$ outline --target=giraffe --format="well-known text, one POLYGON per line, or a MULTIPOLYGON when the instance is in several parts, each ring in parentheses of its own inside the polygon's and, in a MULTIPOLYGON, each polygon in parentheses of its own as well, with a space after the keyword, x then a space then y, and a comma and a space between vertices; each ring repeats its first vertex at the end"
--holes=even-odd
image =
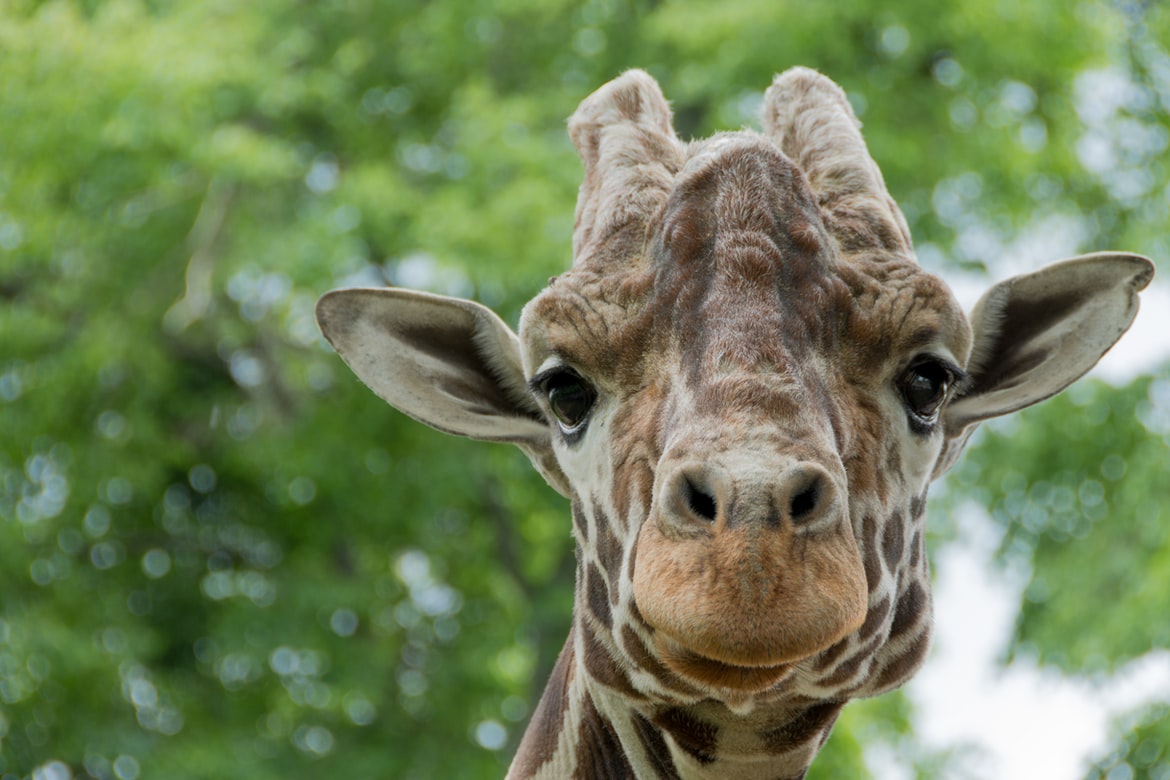
POLYGON ((586 98, 569 121, 569 133, 585 167, 575 217, 572 266, 525 306, 517 332, 479 303, 402 289, 348 289, 327 293, 318 304, 318 320, 325 336, 360 379, 393 407, 443 432, 519 446, 551 487, 570 499, 577 562, 573 626, 511 765, 507 778, 802 778, 847 701, 892 690, 909 679, 926 657, 931 631, 930 580, 923 542, 927 486, 951 467, 977 424, 1051 397, 1088 371, 1129 327, 1154 266, 1140 255, 1101 253, 1075 258, 993 285, 967 317, 944 282, 918 267, 906 223, 868 152, 844 91, 818 72, 796 67, 778 76, 764 95, 762 133, 743 129, 684 144, 675 136, 669 106, 653 77, 631 69, 586 98))

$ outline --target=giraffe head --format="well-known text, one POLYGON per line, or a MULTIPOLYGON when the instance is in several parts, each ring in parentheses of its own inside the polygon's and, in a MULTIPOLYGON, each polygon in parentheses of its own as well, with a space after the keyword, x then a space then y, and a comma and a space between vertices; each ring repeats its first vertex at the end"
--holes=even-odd
POLYGON ((777 78, 764 99, 763 133, 737 132, 687 144, 676 139, 667 103, 651 76, 632 70, 585 99, 568 126, 586 169, 576 213, 573 266, 526 306, 517 333, 477 303, 399 289, 340 290, 323 297, 317 313, 324 333, 359 377, 393 406, 440 431, 520 446, 551 486, 572 500, 578 549, 577 640, 591 678, 630 697, 739 700, 784 691, 835 699, 892 688, 907 678, 924 655, 929 626, 929 586, 921 537, 927 485, 953 463, 975 425, 1050 397, 1084 374, 1129 327, 1153 268, 1145 258, 1102 253, 1071 260, 991 287, 968 318, 944 283, 917 266, 904 218, 888 194, 842 91, 819 73, 797 68, 777 78))

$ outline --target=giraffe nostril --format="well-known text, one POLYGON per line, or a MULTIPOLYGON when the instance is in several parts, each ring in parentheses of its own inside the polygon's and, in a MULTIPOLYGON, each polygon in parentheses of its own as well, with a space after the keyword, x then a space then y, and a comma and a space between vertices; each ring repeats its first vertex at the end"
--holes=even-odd
POLYGON ((717 512, 717 506, 714 498, 699 488, 688 478, 684 480, 684 490, 688 507, 695 515, 709 522, 713 522, 716 518, 717 512))
POLYGON ((814 475, 803 488, 793 496, 790 502, 790 515, 792 522, 799 523, 810 518, 816 509, 820 499, 821 491, 821 479, 820 475, 814 475))

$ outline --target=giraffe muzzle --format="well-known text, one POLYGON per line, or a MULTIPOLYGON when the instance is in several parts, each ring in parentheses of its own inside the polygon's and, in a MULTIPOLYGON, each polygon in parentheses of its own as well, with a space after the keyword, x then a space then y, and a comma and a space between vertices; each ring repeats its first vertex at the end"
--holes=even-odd
POLYGON ((784 677, 793 664, 829 647, 860 627, 866 617, 868 594, 864 570, 850 522, 844 491, 829 469, 810 461, 783 461, 768 468, 758 465, 706 463, 661 464, 652 512, 639 532, 633 578, 634 596, 639 612, 653 630, 661 660, 681 675, 719 687, 759 691, 784 677))

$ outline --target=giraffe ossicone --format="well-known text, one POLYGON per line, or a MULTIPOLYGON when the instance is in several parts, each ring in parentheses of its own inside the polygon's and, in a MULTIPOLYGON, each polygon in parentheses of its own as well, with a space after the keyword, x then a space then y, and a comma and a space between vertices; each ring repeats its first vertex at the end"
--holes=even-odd
POLYGON ((891 690, 908 680, 926 656, 932 622, 923 526, 927 485, 951 466, 977 424, 1051 397, 1088 371, 1130 326, 1154 268, 1147 259, 1127 253, 1101 253, 1068 260, 994 285, 966 317, 944 282, 918 267, 903 215, 887 192, 842 89, 815 71, 797 67, 778 76, 764 98, 762 132, 740 131, 684 144, 674 135, 668 103, 649 74, 630 70, 585 99, 568 124, 584 166, 573 239, 574 263, 525 307, 517 333, 478 303, 401 289, 355 289, 330 292, 317 304, 321 330, 356 374, 391 406, 444 432, 520 446, 550 485, 571 500, 578 561, 573 628, 512 765, 509 778, 802 778, 847 700, 891 690))

